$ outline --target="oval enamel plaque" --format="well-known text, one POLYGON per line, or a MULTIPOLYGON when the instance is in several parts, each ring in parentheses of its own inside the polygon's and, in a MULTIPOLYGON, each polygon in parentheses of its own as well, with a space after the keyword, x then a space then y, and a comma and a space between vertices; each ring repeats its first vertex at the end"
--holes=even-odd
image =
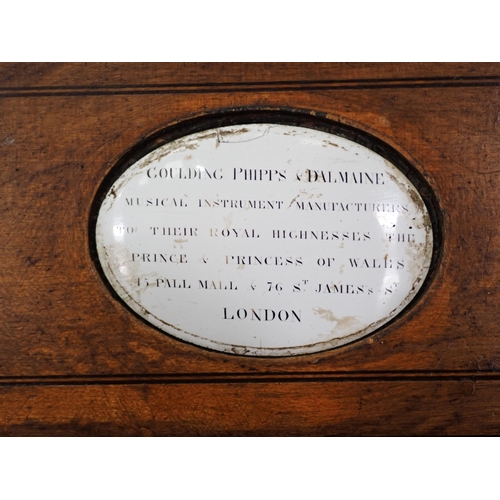
POLYGON ((305 127, 268 123, 255 123, 214 128, 184 136, 158 147, 125 169, 102 197, 95 228, 96 249, 102 271, 116 293, 139 316, 171 336, 199 346, 228 353, 253 356, 288 356, 317 352, 343 345, 370 334, 399 314, 415 297, 428 273, 433 252, 433 232, 429 213, 417 189, 401 170, 373 150, 344 137, 305 127))

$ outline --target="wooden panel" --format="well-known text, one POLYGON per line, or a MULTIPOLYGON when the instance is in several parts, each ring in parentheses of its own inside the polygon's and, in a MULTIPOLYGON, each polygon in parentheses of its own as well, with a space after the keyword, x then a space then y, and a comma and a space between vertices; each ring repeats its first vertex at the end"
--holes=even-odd
POLYGON ((177 90, 176 86, 186 86, 206 85, 215 89, 222 84, 229 84, 233 86, 250 84, 303 82, 311 85, 322 82, 351 84, 358 87, 370 83, 376 86, 384 85, 384 80, 402 80, 391 84, 415 84, 414 80, 430 83, 464 85, 471 79, 477 84, 494 84, 499 74, 498 65, 487 63, 466 64, 460 63, 435 64, 429 63, 388 63, 384 64, 372 63, 234 63, 173 63, 167 64, 145 63, 98 63, 48 64, 2 63, 0 67, 0 89, 40 90, 46 86, 54 90, 58 87, 67 87, 74 92, 90 87, 97 92, 104 90, 102 86, 114 86, 116 90, 124 90, 131 91, 133 86, 137 86, 137 91, 156 86, 159 90, 171 86, 173 90, 177 90))
POLYGON ((499 386, 495 378, 500 362, 498 331, 500 225, 498 220, 500 96, 500 65, 381 64, 174 65, 0 65, 0 206, 3 249, 0 269, 2 318, 0 359, 1 423, 4 434, 95 434, 273 434, 496 433, 500 423, 495 408, 499 386), (135 317, 112 297, 97 272, 90 253, 88 229, 91 206, 101 181, 127 149, 156 131, 194 116, 247 107, 315 113, 355 126, 383 140, 405 155, 433 187, 443 213, 444 246, 442 260, 428 292, 411 311, 375 335, 347 346, 320 354, 283 359, 250 359, 207 351, 172 339, 135 317), (197 414, 196 405, 213 392, 216 397, 197 414), (34 396, 32 411, 13 412, 34 396), (92 401, 92 411, 83 411, 84 401, 92 401), (311 411, 320 400, 321 412, 311 411), (127 408, 126 418, 119 414, 121 407, 127 408), (370 403, 357 406, 365 396, 370 403), (119 407, 104 400, 121 401, 119 407), (472 384, 479 389, 464 392, 472 384))
POLYGON ((235 383, 201 384, 162 384, 19 387, 0 387, 0 433, 7 435, 127 435, 155 436, 168 435, 191 436, 261 435, 266 436, 297 435, 325 436, 330 435, 422 435, 497 434, 500 400, 491 396, 500 391, 499 381, 446 380, 396 381, 346 381, 340 382, 235 383))

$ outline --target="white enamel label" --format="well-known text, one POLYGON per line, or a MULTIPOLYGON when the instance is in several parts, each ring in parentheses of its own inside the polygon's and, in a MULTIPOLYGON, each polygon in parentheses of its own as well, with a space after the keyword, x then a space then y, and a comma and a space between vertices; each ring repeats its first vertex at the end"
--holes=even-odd
POLYGON ((195 345, 229 353, 254 356, 286 356, 317 352, 339 346, 369 334, 401 312, 419 290, 428 271, 433 247, 431 223, 426 207, 414 186, 399 169, 371 150, 339 136, 300 127, 271 124, 248 124, 214 129, 190 135, 160 147, 131 166, 116 180, 100 207, 96 229, 97 252, 104 273, 119 296, 139 315, 166 333, 195 345))

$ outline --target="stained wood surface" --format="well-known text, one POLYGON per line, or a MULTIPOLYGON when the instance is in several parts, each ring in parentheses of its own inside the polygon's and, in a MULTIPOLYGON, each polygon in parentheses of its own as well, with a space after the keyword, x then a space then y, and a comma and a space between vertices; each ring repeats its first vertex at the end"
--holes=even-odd
POLYGON ((500 427, 498 407, 500 354, 499 321, 500 228, 499 217, 500 65, 484 64, 74 64, 0 64, 0 202, 2 246, 0 303, 2 314, 0 333, 0 432, 4 434, 225 435, 422 434, 497 434, 500 427), (443 216, 444 244, 442 261, 427 293, 410 312, 374 335, 347 346, 319 354, 279 359, 253 359, 212 352, 177 341, 145 324, 111 296, 95 268, 89 248, 89 218, 94 197, 105 175, 127 150, 156 131, 194 116, 247 107, 318 113, 369 132, 403 153, 424 176, 437 196, 443 216))
POLYGON ((124 435, 154 436, 163 435, 198 436, 287 436, 301 435, 318 436, 341 435, 425 435, 497 434, 500 400, 491 396, 500 390, 500 381, 430 380, 369 380, 346 380, 339 382, 272 382, 252 383, 244 382, 159 384, 147 383, 128 385, 24 386, 0 387, 0 406, 2 413, 1 434, 26 436, 49 435, 119 436, 124 435))

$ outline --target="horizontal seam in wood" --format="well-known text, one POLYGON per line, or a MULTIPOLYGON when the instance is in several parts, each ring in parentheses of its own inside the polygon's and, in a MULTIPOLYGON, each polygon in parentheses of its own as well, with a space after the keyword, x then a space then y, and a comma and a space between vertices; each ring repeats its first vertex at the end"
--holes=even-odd
POLYGON ((63 86, 17 87, 0 87, 0 97, 45 97, 58 96, 69 97, 76 96, 175 94, 237 92, 273 92, 296 91, 333 90, 366 90, 389 89, 440 88, 500 86, 500 76, 492 76, 490 77, 464 77, 432 79, 433 78, 403 79, 315 81, 271 82, 249 82, 190 84, 168 84, 116 85, 63 86))
POLYGON ((360 383, 373 382, 407 382, 472 381, 500 381, 500 373, 494 372, 431 372, 427 373, 423 372, 393 372, 370 372, 366 373, 301 373, 251 374, 222 374, 140 375, 102 376, 56 376, 34 377, 0 377, 0 386, 51 386, 58 385, 62 386, 145 385, 151 384, 158 385, 189 384, 235 384, 258 383, 290 383, 323 382, 335 383, 350 382, 360 383))

